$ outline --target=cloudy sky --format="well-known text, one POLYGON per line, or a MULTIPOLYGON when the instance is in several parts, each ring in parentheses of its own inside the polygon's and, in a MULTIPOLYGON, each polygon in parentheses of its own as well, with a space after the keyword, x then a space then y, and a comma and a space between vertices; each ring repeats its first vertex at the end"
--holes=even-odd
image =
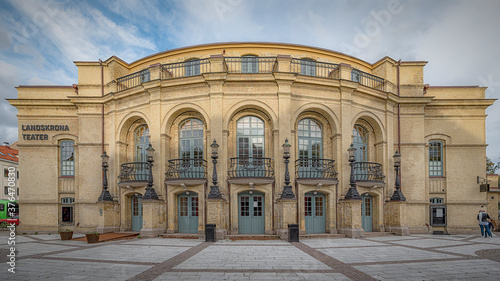
MULTIPOLYGON (((105 0, 101 1, 39 0, 1 0, 0 5, 0 142, 6 141, 11 143, 17 140, 17 110, 6 102, 4 98, 17 98, 15 87, 21 85, 69 85, 77 83, 77 69, 72 61, 107 59, 113 54, 130 63, 145 56, 170 49, 206 43, 237 41, 260 41, 293 43, 314 46, 343 52, 372 63, 387 55, 395 59, 429 61, 424 71, 424 82, 433 85, 474 85, 487 86, 486 98, 500 98, 500 18, 497 14, 500 10, 500 1, 416 1, 393 1, 271 0, 170 0, 105 0)), ((487 110, 487 155, 495 162, 500 162, 500 101, 487 110)))

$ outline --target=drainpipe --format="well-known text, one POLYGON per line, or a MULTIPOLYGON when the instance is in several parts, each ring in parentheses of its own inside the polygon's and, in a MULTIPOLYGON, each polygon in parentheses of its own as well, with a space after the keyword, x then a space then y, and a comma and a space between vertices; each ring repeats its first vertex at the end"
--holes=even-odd
MULTIPOLYGON (((104 94, 104 83, 103 66, 102 62, 103 63, 101 59, 99 59, 99 63, 101 68, 101 95, 103 98, 104 94)), ((102 153, 104 153, 104 101, 102 104, 102 141, 102 153)))
MULTIPOLYGON (((400 104, 398 101, 398 150, 401 155, 401 133, 400 126, 401 128, 400 119, 400 104)), ((401 58, 398 62, 397 67, 397 92, 398 98, 400 95, 400 72, 401 58)))

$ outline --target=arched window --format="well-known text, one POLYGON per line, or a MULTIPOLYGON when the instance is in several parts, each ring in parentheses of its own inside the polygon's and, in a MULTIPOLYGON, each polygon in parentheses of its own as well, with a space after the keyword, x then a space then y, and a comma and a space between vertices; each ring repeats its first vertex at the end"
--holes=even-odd
POLYGON ((249 158, 254 157, 264 157, 264 122, 260 118, 253 116, 245 116, 237 121, 237 149, 238 157, 245 157, 249 158))
POLYGON ((254 56, 243 56, 241 60, 241 72, 244 73, 258 73, 259 71, 258 57, 254 56))
POLYGON ((146 162, 147 160, 147 154, 146 149, 148 148, 149 144, 149 130, 147 125, 141 125, 136 129, 134 134, 135 146, 135 161, 138 162, 146 162))
POLYGON ((186 159, 203 159, 203 122, 197 119, 187 119, 180 124, 179 129, 179 158, 186 159))
POLYGON ((75 158, 74 153, 75 155, 74 146, 74 141, 70 140, 64 140, 60 142, 60 175, 63 177, 74 177, 75 175, 75 158))
POLYGON ((368 160, 368 134, 367 130, 363 127, 359 125, 354 125, 353 132, 353 144, 356 149, 355 154, 355 161, 358 162, 367 162, 368 160))
POLYGON ((306 118, 299 121, 298 126, 298 140, 299 158, 322 158, 322 129, 321 124, 317 121, 313 119, 306 118))

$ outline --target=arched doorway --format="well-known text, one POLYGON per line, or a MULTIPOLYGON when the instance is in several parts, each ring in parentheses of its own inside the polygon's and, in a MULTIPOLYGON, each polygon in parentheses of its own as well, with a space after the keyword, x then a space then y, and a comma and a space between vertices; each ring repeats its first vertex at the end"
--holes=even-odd
POLYGON ((199 204, 198 195, 197 193, 188 191, 178 195, 178 233, 198 233, 199 204))
POLYGON ((317 192, 307 192, 304 197, 304 205, 305 223, 306 233, 325 233, 326 224, 325 215, 325 208, 326 198, 325 194, 317 192))
POLYGON ((264 194, 259 192, 253 191, 247 191, 239 194, 238 199, 238 225, 240 234, 265 234, 265 229, 264 194))
POLYGON ((361 196, 362 198, 362 209, 361 211, 362 227, 365 232, 372 232, 373 228, 373 199, 372 195, 366 193, 361 196))
POLYGON ((142 195, 140 194, 136 194, 131 197, 131 210, 132 214, 131 215, 131 230, 134 231, 139 231, 141 230, 143 225, 142 202, 142 195))

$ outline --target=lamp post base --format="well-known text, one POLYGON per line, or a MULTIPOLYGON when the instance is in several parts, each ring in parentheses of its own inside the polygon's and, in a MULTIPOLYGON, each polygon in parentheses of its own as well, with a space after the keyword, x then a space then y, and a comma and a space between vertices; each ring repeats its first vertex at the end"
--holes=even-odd
POLYGON ((109 191, 105 189, 104 189, 101 194, 99 198, 98 197, 98 202, 108 201, 112 202, 113 200, 113 199, 109 191))
POLYGON ((211 186, 210 189, 210 191, 207 197, 209 199, 218 199, 222 198, 222 196, 221 194, 218 186, 211 186))
POLYGON ((281 197, 283 199, 295 199, 295 196, 292 190, 292 187, 288 185, 289 186, 284 186, 284 188, 281 197))

